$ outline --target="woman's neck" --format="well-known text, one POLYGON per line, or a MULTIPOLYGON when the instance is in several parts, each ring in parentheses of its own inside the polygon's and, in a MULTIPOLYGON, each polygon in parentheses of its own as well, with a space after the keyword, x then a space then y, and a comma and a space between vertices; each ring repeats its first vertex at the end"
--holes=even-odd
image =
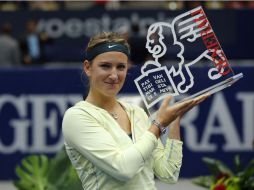
POLYGON ((99 96, 91 92, 90 91, 86 99, 85 100, 90 103, 91 103, 96 106, 104 109, 108 111, 110 111, 118 104, 117 101, 116 97, 99 96))

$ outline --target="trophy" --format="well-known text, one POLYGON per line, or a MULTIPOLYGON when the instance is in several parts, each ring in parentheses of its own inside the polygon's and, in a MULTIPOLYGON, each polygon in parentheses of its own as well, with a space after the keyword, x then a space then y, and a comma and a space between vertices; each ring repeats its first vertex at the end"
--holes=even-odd
POLYGON ((160 102, 166 95, 172 95, 176 102, 195 97, 204 93, 208 93, 212 94, 222 90, 230 86, 242 77, 243 77, 243 73, 235 74, 229 63, 213 30, 201 6, 200 6, 177 16, 173 19, 171 23, 165 22, 158 22, 151 25, 148 29, 146 41, 146 48, 152 56, 152 60, 145 62, 141 69, 141 75, 135 79, 135 84, 150 115, 153 115, 157 109, 160 102), (171 51, 176 61, 172 64, 167 64, 168 52, 171 51), (191 60, 186 59, 186 56, 190 51, 194 58, 195 59, 191 60), (202 72, 196 70, 195 67, 199 67, 202 68, 202 72), (195 79, 197 78, 202 78, 202 81, 195 79))

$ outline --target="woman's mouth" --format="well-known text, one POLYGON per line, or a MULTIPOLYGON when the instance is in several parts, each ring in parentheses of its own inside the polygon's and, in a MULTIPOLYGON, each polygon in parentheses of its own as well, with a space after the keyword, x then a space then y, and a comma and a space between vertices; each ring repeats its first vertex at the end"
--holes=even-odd
POLYGON ((111 85, 119 84, 118 83, 118 82, 104 82, 111 85))

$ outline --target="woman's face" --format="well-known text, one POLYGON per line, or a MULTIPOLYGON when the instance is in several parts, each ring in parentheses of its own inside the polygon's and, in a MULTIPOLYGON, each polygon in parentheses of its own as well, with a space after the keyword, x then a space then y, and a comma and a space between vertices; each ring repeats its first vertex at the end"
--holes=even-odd
POLYGON ((93 59, 92 63, 87 61, 84 62, 84 70, 89 79, 90 85, 90 92, 97 95, 109 97, 115 97, 122 87, 126 77, 128 57, 123 53, 119 52, 108 52, 100 54, 93 59))

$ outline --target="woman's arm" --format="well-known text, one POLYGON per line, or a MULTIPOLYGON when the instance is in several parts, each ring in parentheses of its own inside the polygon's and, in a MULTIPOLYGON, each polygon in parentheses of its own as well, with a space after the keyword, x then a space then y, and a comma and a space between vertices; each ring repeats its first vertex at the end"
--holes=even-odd
POLYGON ((171 139, 181 140, 180 133, 180 117, 177 117, 170 125, 169 129, 168 138, 171 139))
POLYGON ((160 140, 159 141, 158 146, 155 150, 153 154, 154 164, 154 171, 156 176, 162 181, 168 183, 175 183, 178 179, 182 162, 182 141, 180 141, 180 119, 179 117, 174 121, 172 122, 169 128, 169 133, 168 138, 164 147, 160 140))
POLYGON ((151 132, 147 131, 144 134, 135 144, 131 144, 125 148, 120 148, 118 143, 114 140, 109 132, 103 128, 103 126, 90 115, 84 111, 79 109, 72 108, 67 111, 64 117, 63 122, 63 132, 65 141, 68 145, 73 147, 82 154, 85 158, 89 160, 97 167, 109 175, 121 181, 125 181, 130 179, 143 168, 145 162, 151 155, 153 151, 157 145, 157 140, 155 136, 151 132))

